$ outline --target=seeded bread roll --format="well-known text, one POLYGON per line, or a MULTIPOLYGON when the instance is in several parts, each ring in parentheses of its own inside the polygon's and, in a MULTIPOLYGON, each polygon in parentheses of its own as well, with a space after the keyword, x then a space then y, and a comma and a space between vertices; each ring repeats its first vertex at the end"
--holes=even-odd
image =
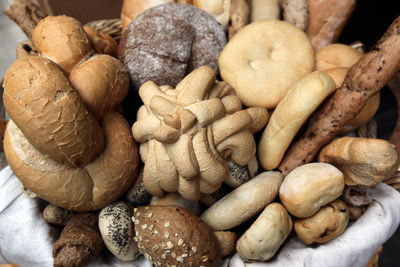
POLYGON ((280 172, 265 172, 260 174, 248 182, 240 186, 210 207, 201 215, 201 219, 214 230, 228 230, 244 222, 261 210, 277 196, 279 188, 282 182, 283 178, 280 172))
POLYGON ((148 206, 146 207, 140 207, 134 210, 134 218, 136 230, 136 234, 135 238, 138 242, 139 250, 150 260, 157 266, 180 266, 184 267, 189 266, 221 267, 221 256, 215 236, 208 226, 197 217, 183 208, 174 206, 148 206))
POLYGON ((6 73, 3 85, 5 89, 3 97, 4 105, 11 118, 33 146, 42 153, 47 155, 56 162, 70 166, 84 166, 93 160, 104 149, 104 139, 103 132, 94 118, 88 111, 77 93, 71 86, 61 70, 50 60, 37 56, 26 56, 16 60, 6 73))
POLYGON ((192 201, 185 199, 180 195, 176 193, 169 193, 164 196, 160 198, 154 196, 151 200, 150 205, 152 206, 156 205, 169 206, 177 206, 182 207, 186 209, 197 216, 201 214, 201 209, 198 201, 192 201))
POLYGON ((32 40, 41 56, 48 58, 55 62, 66 72, 70 72, 73 67, 81 61, 89 57, 94 51, 90 42, 79 21, 67 16, 48 16, 39 22, 32 33, 32 40))

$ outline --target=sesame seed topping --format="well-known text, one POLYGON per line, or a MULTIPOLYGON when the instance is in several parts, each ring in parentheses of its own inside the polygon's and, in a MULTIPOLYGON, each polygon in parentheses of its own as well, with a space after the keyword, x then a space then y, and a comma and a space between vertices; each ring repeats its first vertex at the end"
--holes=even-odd
POLYGON ((139 220, 137 218, 134 223, 135 225, 139 224, 139 220))
POLYGON ((197 252, 197 246, 196 248, 195 246, 190 249, 195 253, 197 252))
POLYGON ((178 237, 178 234, 176 233, 173 235, 176 237, 178 237))
POLYGON ((143 224, 142 226, 141 224, 141 227, 144 231, 147 227, 147 224, 143 224))
POLYGON ((157 244, 153 246, 154 251, 155 250, 159 249, 159 244, 158 246, 157 244))
POLYGON ((170 222, 168 221, 164 223, 164 227, 169 227, 170 226, 170 222))
POLYGON ((188 254, 184 253, 186 254, 182 254, 183 259, 184 258, 188 257, 188 254))
POLYGON ((135 220, 135 217, 133 215, 131 218, 132 222, 136 221, 135 220))
POLYGON ((146 205, 145 210, 148 210, 150 208, 147 206, 146 205))
POLYGON ((151 218, 153 214, 151 212, 146 215, 148 218, 151 218))
POLYGON ((171 256, 174 258, 176 258, 176 254, 173 252, 172 251, 171 256))
POLYGON ((170 236, 169 232, 167 232, 164 234, 164 238, 168 239, 170 236))
POLYGON ((162 254, 161 257, 161 259, 166 259, 166 254, 162 254))
POLYGON ((174 246, 172 242, 171 241, 167 241, 167 243, 166 243, 168 248, 172 249, 174 246))
POLYGON ((136 216, 139 217, 141 213, 139 211, 138 213, 137 211, 136 216))
POLYGON ((148 229, 150 231, 152 231, 154 227, 154 225, 150 225, 148 229))
POLYGON ((139 232, 137 231, 135 231, 135 235, 138 236, 139 234, 139 232))
POLYGON ((161 266, 161 262, 157 261, 157 265, 160 266, 161 266))
POLYGON ((184 258, 182 256, 178 256, 176 259, 177 261, 183 263, 184 262, 184 258))
POLYGON ((138 242, 138 237, 135 236, 133 239, 135 242, 138 242))
POLYGON ((208 257, 206 256, 202 256, 202 261, 204 262, 208 261, 208 257))
POLYGON ((178 242, 178 246, 182 246, 182 245, 184 241, 181 239, 179 239, 178 242))
POLYGON ((157 234, 158 234, 160 233, 156 230, 152 233, 157 234))
POLYGON ((142 241, 142 236, 139 235, 138 237, 139 241, 142 241))

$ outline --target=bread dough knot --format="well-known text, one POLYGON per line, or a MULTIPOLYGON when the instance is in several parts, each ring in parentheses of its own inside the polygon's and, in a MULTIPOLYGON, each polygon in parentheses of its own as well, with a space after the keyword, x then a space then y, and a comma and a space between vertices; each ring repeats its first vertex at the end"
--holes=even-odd
POLYGON ((185 77, 174 89, 169 86, 158 86, 153 82, 149 81, 143 84, 139 90, 139 94, 144 103, 138 112, 137 120, 132 127, 134 138, 141 143, 140 152, 142 159, 145 163, 144 172, 144 186, 151 194, 160 197, 166 192, 178 192, 185 198, 192 200, 198 200, 202 193, 208 194, 217 191, 221 184, 228 176, 227 160, 230 158, 240 166, 246 165, 255 154, 256 148, 253 133, 259 130, 266 124, 268 117, 267 109, 256 107, 242 110, 242 105, 233 88, 228 83, 216 81, 215 71, 206 65, 195 70, 185 77))

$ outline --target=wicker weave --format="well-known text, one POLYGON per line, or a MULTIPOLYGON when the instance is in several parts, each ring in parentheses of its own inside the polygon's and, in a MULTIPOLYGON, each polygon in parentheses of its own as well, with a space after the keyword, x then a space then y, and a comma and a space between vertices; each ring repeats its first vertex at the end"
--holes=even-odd
POLYGON ((101 32, 107 33, 111 35, 118 43, 122 35, 121 34, 122 30, 121 21, 120 19, 107 19, 105 20, 100 20, 92 21, 86 24, 86 25, 91 27, 101 32))

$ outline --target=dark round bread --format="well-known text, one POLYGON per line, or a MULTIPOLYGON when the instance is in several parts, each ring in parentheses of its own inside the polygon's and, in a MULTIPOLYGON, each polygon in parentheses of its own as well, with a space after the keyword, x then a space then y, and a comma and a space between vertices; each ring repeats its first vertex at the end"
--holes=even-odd
POLYGON ((226 36, 223 27, 210 15, 206 12, 193 6, 173 3, 156 6, 145 11, 129 24, 121 39, 118 51, 118 57, 125 66, 129 74, 132 86, 137 90, 146 81, 150 80, 159 85, 169 85, 175 87, 177 83, 193 70, 204 65, 208 65, 217 71, 217 63, 219 55, 226 43, 226 36))

